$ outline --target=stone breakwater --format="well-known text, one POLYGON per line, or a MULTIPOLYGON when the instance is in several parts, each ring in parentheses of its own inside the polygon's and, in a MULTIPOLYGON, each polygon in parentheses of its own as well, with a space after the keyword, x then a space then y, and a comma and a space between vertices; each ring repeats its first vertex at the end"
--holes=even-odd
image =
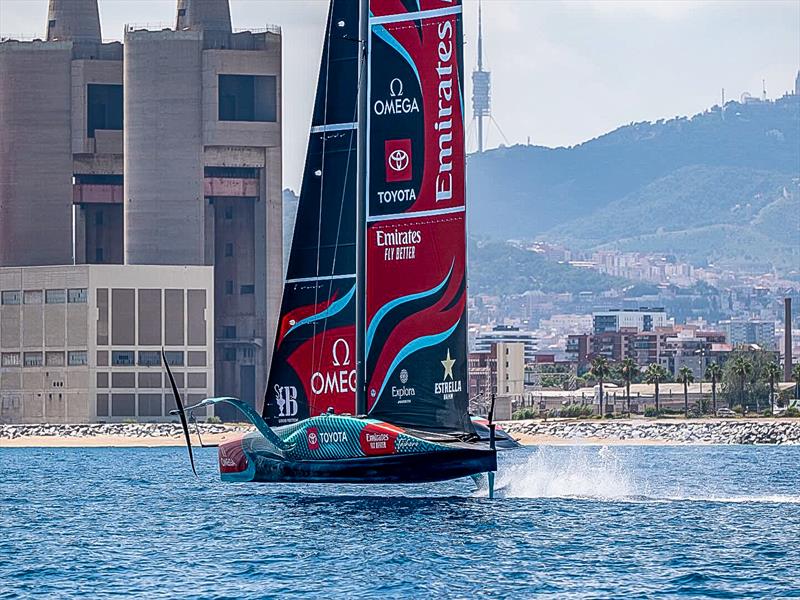
MULTIPOLYGON (((79 438, 105 436, 111 436, 131 438, 164 438, 181 437, 183 434, 181 425, 177 423, 108 423, 106 424, 26 424, 0 425, 0 440, 39 436, 46 437, 79 438)), ((201 435, 215 435, 251 431, 251 427, 244 425, 229 425, 200 423, 199 428, 201 435)), ((190 431, 194 434, 195 426, 190 423, 190 431)))
POLYGON ((504 430, 513 435, 536 436, 579 440, 583 438, 596 439, 661 442, 683 444, 773 444, 800 445, 800 421, 795 420, 777 421, 759 421, 731 420, 726 421, 635 422, 599 421, 510 421, 501 424, 504 430))

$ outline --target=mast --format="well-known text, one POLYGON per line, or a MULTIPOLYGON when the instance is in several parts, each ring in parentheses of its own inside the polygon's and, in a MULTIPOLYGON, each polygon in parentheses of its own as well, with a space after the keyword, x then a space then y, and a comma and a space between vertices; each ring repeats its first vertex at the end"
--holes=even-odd
POLYGON ((368 75, 368 53, 370 0, 359 0, 359 32, 360 56, 358 82, 357 154, 356 195, 356 314, 355 323, 356 391, 356 415, 364 415, 368 412, 365 379, 365 367, 366 299, 365 277, 366 209, 367 205, 366 172, 368 145, 366 126, 368 103, 367 79, 368 75))

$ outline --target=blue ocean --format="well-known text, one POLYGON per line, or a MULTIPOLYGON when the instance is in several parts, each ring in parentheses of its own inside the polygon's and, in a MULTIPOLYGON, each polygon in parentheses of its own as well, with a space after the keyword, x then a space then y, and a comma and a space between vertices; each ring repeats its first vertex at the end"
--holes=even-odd
POLYGON ((199 480, 192 477, 183 448, 139 449, 0 449, 0 598, 112 598, 268 598, 273 597, 502 598, 571 597, 592 598, 800 598, 800 447, 711 446, 703 447, 582 447, 529 447, 501 455, 498 498, 491 500, 469 480, 418 486, 390 486, 223 484, 218 481, 215 449, 199 450, 199 480))

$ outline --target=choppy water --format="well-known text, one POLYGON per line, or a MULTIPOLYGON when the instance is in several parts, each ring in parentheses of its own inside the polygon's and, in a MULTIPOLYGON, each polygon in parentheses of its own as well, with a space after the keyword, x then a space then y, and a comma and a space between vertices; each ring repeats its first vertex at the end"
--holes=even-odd
POLYGON ((255 598, 285 595, 313 597, 659 597, 800 598, 800 447, 724 447, 560 447, 522 450, 503 454, 499 478, 502 497, 490 502, 467 480, 425 486, 352 486, 221 484, 216 477, 215 450, 199 451, 201 480, 192 478, 182 449, 0 449, 0 598, 27 597, 255 598))

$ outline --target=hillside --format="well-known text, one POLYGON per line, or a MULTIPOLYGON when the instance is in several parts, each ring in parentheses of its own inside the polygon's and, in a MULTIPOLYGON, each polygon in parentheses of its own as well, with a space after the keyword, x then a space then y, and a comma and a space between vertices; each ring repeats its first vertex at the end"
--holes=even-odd
POLYGON ((770 103, 747 104, 728 102, 723 118, 719 108, 688 118, 628 125, 572 148, 547 148, 528 146, 502 148, 469 157, 470 233, 497 239, 540 237, 582 249, 612 245, 623 249, 671 252, 693 262, 715 261, 749 267, 797 268, 800 237, 798 178, 800 174, 800 103, 795 95, 770 103), (750 254, 742 251, 745 240, 758 245, 750 254))
MULTIPOLYGON (((625 279, 609 276, 596 271, 553 262, 540 255, 503 242, 480 242, 470 239, 468 250, 468 269, 470 292, 497 295, 521 294, 527 291, 540 291, 550 293, 571 293, 576 294, 587 291, 597 293, 634 286, 633 283, 625 279)), ((636 285, 637 293, 655 293, 655 286, 636 285)))

